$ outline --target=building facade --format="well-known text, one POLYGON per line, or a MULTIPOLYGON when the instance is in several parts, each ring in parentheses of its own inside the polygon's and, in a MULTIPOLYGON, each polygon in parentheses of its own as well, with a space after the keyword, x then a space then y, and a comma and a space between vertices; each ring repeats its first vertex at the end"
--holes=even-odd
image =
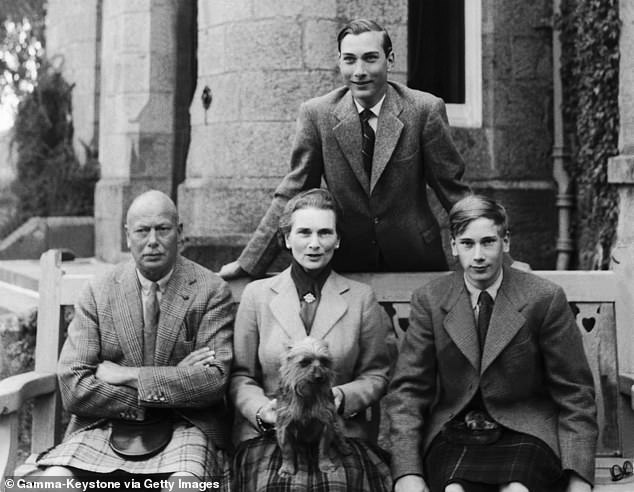
MULTIPOLYGON (((120 233, 126 208, 135 194, 150 187, 162 189, 177 200, 193 256, 213 268, 236 257, 267 208, 274 189, 287 171, 298 108, 302 101, 327 92, 341 84, 337 68, 336 33, 346 21, 360 16, 375 19, 388 29, 394 44, 396 64, 392 79, 404 83, 410 82, 425 20, 412 0, 203 0, 184 2, 172 0, 49 0, 47 20, 47 56, 61 55, 65 78, 76 85, 73 96, 77 147, 87 144, 98 149, 102 175, 95 194, 96 255, 114 262, 125 249, 125 239, 120 233)), ((552 0, 466 0, 451 2, 457 20, 464 38, 463 98, 447 105, 455 139, 467 165, 465 178, 476 191, 494 195, 506 205, 513 220, 512 255, 538 269, 555 269, 558 215, 558 191, 553 172, 553 85, 552 0)), ((423 69, 435 71, 432 60, 423 69)))

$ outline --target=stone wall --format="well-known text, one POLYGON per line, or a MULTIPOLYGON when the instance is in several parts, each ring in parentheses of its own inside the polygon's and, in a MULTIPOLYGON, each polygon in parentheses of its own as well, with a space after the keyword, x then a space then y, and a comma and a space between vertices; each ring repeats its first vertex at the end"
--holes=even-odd
POLYGON ((100 71, 101 5, 103 0, 48 0, 46 20, 46 55, 60 68, 66 80, 74 86, 72 93, 73 99, 74 141, 75 152, 81 162, 85 162, 87 149, 96 154, 98 147, 99 101, 100 93, 100 71))

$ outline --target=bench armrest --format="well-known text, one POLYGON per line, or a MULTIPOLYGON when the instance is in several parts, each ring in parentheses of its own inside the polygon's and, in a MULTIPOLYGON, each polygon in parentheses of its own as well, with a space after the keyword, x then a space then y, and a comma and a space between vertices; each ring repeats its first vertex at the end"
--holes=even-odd
POLYGON ((619 373, 619 389, 621 393, 630 397, 632 409, 634 410, 634 373, 619 373))
POLYGON ((32 398, 53 393, 57 390, 57 378, 55 373, 40 373, 33 371, 9 377, 0 381, 0 415, 4 415, 16 412, 23 406, 25 402, 32 398))

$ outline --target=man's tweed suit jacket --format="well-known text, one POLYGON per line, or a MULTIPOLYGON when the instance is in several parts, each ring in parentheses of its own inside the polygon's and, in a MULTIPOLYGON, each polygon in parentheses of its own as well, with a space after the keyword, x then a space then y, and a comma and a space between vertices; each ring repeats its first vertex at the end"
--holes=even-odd
POLYGON ((238 261, 244 270, 253 275, 262 274, 280 251, 275 237, 282 209, 289 199, 303 190, 321 186, 322 177, 342 212, 338 225, 342 235, 342 243, 333 260, 333 268, 338 271, 434 271, 446 268, 438 224, 428 202, 427 185, 431 186, 443 207, 448 210, 461 198, 470 193, 469 187, 460 181, 464 171, 464 164, 452 140, 443 101, 435 96, 390 82, 378 119, 371 179, 363 168, 361 126, 357 110, 349 90, 343 87, 301 105, 291 159, 291 169, 276 190, 274 200, 238 261))
POLYGON ((122 264, 91 282, 79 299, 58 364, 58 374, 63 404, 72 415, 67 433, 97 425, 105 419, 141 420, 146 408, 170 408, 209 435, 218 447, 225 448, 230 436, 226 420, 225 396, 233 356, 232 343, 234 312, 231 293, 226 283, 215 274, 180 256, 161 300, 154 366, 143 366, 143 312, 140 286, 133 261, 122 264), (101 361, 110 361, 125 366, 140 367, 138 389, 108 384, 95 377, 97 366, 101 361), (189 353, 206 345, 215 351, 215 361, 211 366, 174 367, 189 353))
POLYGON ((593 379, 582 344, 581 336, 564 293, 560 287, 533 274, 504 266, 503 280, 497 295, 482 356, 480 352, 474 315, 463 275, 457 272, 440 278, 417 290, 412 296, 410 322, 388 393, 388 414, 392 420, 390 438, 393 444, 393 478, 409 474, 423 474, 423 457, 431 442, 445 424, 461 411, 473 397, 479 386, 487 410, 496 421, 511 429, 537 437, 549 446, 561 458, 563 469, 573 470, 589 482, 593 482, 597 429, 593 379))

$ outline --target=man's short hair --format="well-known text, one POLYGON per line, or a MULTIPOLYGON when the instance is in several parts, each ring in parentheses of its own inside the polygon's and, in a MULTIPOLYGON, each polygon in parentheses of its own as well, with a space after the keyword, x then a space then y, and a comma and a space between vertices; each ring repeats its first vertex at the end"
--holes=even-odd
POLYGON ((449 225, 451 237, 455 238, 460 235, 466 230, 470 223, 480 218, 486 218, 492 220, 499 230, 500 237, 503 237, 509 233, 508 218, 505 208, 500 204, 494 200, 485 196, 474 194, 466 197, 457 202, 452 208, 449 213, 449 225))
POLYGON ((350 34, 358 35, 364 32, 381 32, 383 35, 383 40, 382 44, 386 57, 392 52, 392 42, 388 32, 384 28, 374 21, 366 19, 356 19, 351 21, 342 28, 337 37, 338 47, 339 54, 341 51, 341 44, 344 37, 350 34))

